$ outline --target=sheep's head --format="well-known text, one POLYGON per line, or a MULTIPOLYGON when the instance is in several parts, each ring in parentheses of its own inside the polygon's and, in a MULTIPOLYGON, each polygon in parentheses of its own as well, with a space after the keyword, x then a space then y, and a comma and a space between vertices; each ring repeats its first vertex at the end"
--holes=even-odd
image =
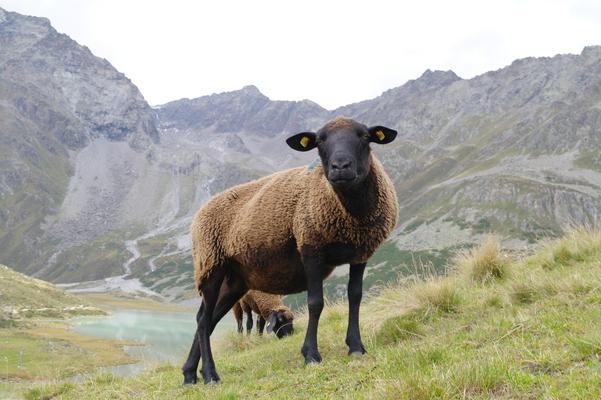
POLYGON ((274 332, 279 339, 292 334, 294 330, 293 327, 293 316, 292 312, 288 309, 284 309, 275 310, 271 312, 267 320, 266 331, 270 333, 274 332))
POLYGON ((343 191, 351 190, 361 184, 369 174, 371 161, 370 150, 370 143, 388 144, 395 139, 397 132, 391 129, 381 126, 368 127, 351 119, 343 117, 339 117, 329 122, 316 133, 310 132, 303 132, 287 138, 287 144, 293 149, 299 151, 308 151, 317 147, 325 175, 329 182, 336 190, 343 191))

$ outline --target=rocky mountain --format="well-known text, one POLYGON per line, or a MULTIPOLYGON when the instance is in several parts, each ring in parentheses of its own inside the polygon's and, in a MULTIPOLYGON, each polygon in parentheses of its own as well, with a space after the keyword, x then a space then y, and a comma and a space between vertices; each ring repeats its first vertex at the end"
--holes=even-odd
POLYGON ((601 144, 601 47, 586 47, 580 55, 560 55, 550 58, 531 58, 515 61, 508 67, 466 80, 461 80, 451 72, 426 72, 423 76, 400 87, 388 91, 378 98, 339 109, 334 112, 348 114, 370 123, 381 122, 395 126, 401 133, 401 140, 384 157, 393 168, 401 205, 401 226, 410 231, 409 237, 399 239, 400 244, 410 246, 432 246, 443 243, 452 231, 452 241, 466 240, 465 231, 467 227, 470 235, 492 230, 511 238, 531 241, 543 236, 557 234, 570 224, 598 226, 601 217, 600 186, 601 159, 598 155, 601 144))
POLYGON ((441 262, 458 247, 472 244, 489 231, 501 234, 507 246, 522 247, 542 237, 557 235, 570 224, 600 225, 601 219, 601 113, 601 47, 586 47, 581 54, 518 60, 507 67, 466 80, 449 71, 426 71, 421 77, 366 101, 329 111, 310 101, 272 101, 252 85, 237 91, 175 101, 151 109, 135 86, 107 62, 54 29, 44 18, 28 17, 0 10, 0 260, 26 273, 52 281, 73 284, 71 290, 107 290, 118 287, 145 292, 151 289, 173 299, 193 286, 188 229, 193 213, 213 194, 228 187, 280 169, 312 162, 317 155, 289 151, 283 140, 289 134, 318 127, 335 115, 347 115, 368 124, 384 124, 399 131, 399 139, 387 146, 373 146, 395 182, 401 207, 399 226, 371 274, 386 276, 414 250, 441 262))
POLYGON ((47 263, 48 255, 58 243, 46 235, 47 218, 60 212, 73 172, 77 153, 96 140, 126 143, 127 147, 141 149, 158 140, 155 115, 138 90, 124 75, 116 70, 105 60, 95 57, 89 50, 52 28, 48 20, 20 15, 0 9, 0 167, 0 245, 3 261, 15 263, 21 270, 31 274, 38 272, 47 263))

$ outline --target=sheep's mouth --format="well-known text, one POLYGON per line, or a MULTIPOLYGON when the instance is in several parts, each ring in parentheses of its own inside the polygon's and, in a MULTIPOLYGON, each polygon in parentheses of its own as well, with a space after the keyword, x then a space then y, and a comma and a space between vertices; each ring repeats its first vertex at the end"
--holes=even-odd
POLYGON ((330 179, 330 182, 334 187, 339 188, 343 188, 353 186, 357 180, 357 177, 351 177, 353 178, 347 177, 338 177, 330 179))
POLYGON ((329 177, 329 180, 332 186, 336 188, 346 188, 351 187, 358 183, 359 179, 359 176, 354 174, 350 175, 351 174, 340 174, 338 175, 329 177))
POLYGON ((338 177, 330 179, 331 182, 334 183, 347 183, 352 182, 356 180, 356 176, 354 177, 338 177))

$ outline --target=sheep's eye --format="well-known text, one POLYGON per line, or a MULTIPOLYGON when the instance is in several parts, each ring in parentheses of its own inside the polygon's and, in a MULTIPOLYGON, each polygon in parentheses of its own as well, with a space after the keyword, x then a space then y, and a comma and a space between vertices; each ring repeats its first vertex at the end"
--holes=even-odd
POLYGON ((324 135, 319 135, 317 138, 317 143, 321 143, 326 141, 326 136, 324 135))

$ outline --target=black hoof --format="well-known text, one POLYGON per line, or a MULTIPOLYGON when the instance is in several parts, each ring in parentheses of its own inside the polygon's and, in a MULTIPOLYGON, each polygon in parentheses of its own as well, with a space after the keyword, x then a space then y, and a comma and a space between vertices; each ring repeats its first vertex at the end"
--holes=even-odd
POLYGON ((221 382, 219 377, 215 371, 210 372, 205 374, 203 371, 203 376, 204 384, 207 385, 215 385, 220 383, 221 382))
POLYGON ((198 378, 195 373, 194 375, 189 374, 191 375, 184 374, 184 380, 183 384, 184 386, 193 385, 197 384, 198 380, 198 378))
POLYGON ((321 362, 322 358, 320 354, 317 350, 309 350, 308 348, 304 347, 301 350, 302 355, 303 355, 305 360, 305 364, 317 364, 321 362))
POLYGON ((349 346, 348 356, 361 356, 367 353, 362 343, 360 343, 357 345, 349 346))
POLYGON ((316 364, 321 363, 322 359, 321 355, 317 352, 316 353, 312 353, 305 355, 305 364, 316 364))

